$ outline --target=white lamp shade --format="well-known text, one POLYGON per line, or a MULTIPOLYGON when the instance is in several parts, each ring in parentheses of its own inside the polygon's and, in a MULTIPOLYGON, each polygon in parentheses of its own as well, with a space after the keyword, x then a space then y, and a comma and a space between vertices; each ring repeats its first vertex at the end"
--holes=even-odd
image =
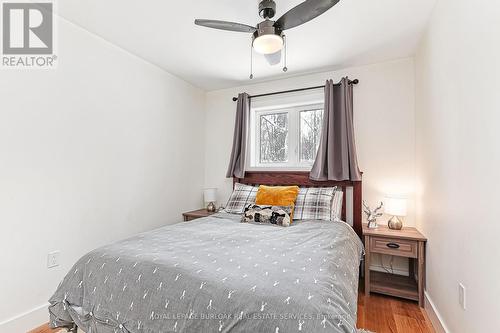
POLYGON ((384 203, 385 213, 389 215, 396 216, 406 216, 407 214, 407 200, 403 198, 396 198, 386 197, 384 203))
POLYGON ((216 202, 217 200, 217 189, 215 188, 206 188, 208 189, 204 189, 204 201, 207 202, 216 202))
POLYGON ((253 42, 253 46, 256 52, 263 54, 273 54, 279 51, 283 48, 284 44, 283 38, 280 36, 272 34, 268 34, 257 37, 253 42))

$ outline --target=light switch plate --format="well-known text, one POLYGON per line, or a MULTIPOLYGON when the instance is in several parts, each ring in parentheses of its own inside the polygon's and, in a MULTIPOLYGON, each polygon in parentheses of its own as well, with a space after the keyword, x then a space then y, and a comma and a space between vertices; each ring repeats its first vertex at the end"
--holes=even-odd
POLYGON ((461 283, 459 283, 459 303, 463 310, 467 309, 466 308, 466 287, 461 283))
POLYGON ((60 251, 56 251, 49 253, 47 257, 47 268, 51 268, 59 266, 59 263, 60 251))

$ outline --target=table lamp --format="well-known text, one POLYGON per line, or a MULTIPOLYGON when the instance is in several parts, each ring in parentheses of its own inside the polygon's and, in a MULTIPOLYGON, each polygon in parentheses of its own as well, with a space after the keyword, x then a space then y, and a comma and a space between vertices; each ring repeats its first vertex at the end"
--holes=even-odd
POLYGON ((403 227, 403 217, 407 215, 407 200, 403 198, 386 197, 385 202, 385 214, 392 216, 388 222, 388 228, 395 230, 401 230, 403 227))
POLYGON ((204 199, 205 203, 208 203, 207 208, 206 206, 207 211, 211 212, 215 212, 216 211, 216 207, 215 203, 217 200, 217 189, 215 188, 206 188, 208 189, 204 189, 204 199))

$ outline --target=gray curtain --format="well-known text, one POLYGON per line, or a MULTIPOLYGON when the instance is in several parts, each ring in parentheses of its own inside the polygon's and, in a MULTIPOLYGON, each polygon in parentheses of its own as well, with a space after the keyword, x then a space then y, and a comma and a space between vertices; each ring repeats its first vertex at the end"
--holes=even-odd
POLYGON ((310 179, 319 181, 332 180, 341 181, 346 180, 357 181, 361 180, 361 175, 358 166, 354 135, 353 112, 353 88, 347 77, 341 80, 340 84, 335 85, 331 79, 327 81, 325 87, 325 101, 321 139, 316 159, 310 173, 310 179))
POLYGON ((247 149, 247 141, 249 121, 250 103, 249 95, 245 93, 241 93, 238 97, 235 123, 233 140, 233 144, 230 161, 226 175, 227 178, 237 177, 242 179, 245 175, 245 164, 247 149))

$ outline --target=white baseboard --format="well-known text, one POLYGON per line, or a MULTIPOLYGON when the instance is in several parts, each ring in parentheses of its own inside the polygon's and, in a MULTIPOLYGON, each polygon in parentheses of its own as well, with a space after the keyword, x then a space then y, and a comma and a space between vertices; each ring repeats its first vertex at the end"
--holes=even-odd
POLYGON ((48 309, 49 303, 45 303, 31 310, 8 319, 0 322, 0 333, 10 333, 14 332, 23 333, 38 327, 48 322, 49 320, 49 316, 48 309))
POLYGON ((425 298, 425 309, 434 328, 437 333, 450 333, 442 318, 427 292, 427 291, 424 292, 425 298))

